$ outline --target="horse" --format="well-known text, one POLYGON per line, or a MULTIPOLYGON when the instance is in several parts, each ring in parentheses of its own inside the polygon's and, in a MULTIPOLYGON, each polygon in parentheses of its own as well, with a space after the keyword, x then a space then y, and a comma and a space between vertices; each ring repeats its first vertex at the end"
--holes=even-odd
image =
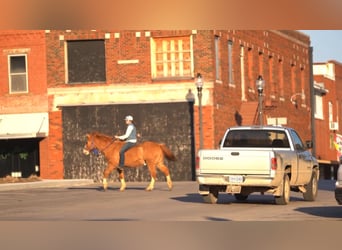
MULTIPOLYGON (((165 175, 168 188, 171 190, 173 185, 168 167, 164 163, 164 158, 165 158, 171 161, 176 161, 176 157, 166 145, 162 143, 158 143, 150 141, 146 141, 139 143, 125 152, 125 167, 137 168, 143 166, 147 166, 150 173, 151 179, 149 184, 145 190, 148 191, 153 191, 156 178, 156 167, 165 175)), ((118 168, 119 160, 119 152, 124 142, 107 135, 97 132, 93 132, 85 135, 87 140, 82 152, 86 155, 89 155, 91 151, 96 154, 99 152, 103 154, 107 162, 107 166, 103 173, 103 188, 105 191, 108 187, 107 178, 114 169, 117 169, 119 175, 119 179, 121 184, 120 191, 124 191, 126 187, 124 172, 122 169, 118 168)))

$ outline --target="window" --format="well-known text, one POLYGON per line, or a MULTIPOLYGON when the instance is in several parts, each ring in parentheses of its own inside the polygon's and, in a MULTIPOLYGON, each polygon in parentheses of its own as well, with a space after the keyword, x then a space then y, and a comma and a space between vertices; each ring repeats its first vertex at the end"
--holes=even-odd
POLYGON ((322 119, 324 118, 323 116, 323 100, 321 95, 315 95, 315 118, 320 119, 324 120, 322 119))
POLYGON ((223 147, 270 147, 274 147, 289 148, 289 142, 287 137, 284 131, 272 130, 235 130, 231 130, 227 135, 223 147))
POLYGON ((10 93, 27 93, 28 91, 27 69, 27 59, 26 55, 10 55, 9 58, 9 77, 10 93))
POLYGON ((215 70, 216 80, 220 80, 221 76, 220 78, 221 73, 220 56, 219 46, 220 44, 220 38, 219 36, 215 36, 215 70))
POLYGON ((246 97, 245 88, 246 90, 245 81, 245 57, 244 46, 240 45, 240 63, 241 81, 241 99, 242 101, 246 101, 246 97))
POLYGON ((233 64, 232 60, 233 48, 233 43, 230 39, 228 42, 228 82, 229 84, 233 84, 233 64))
POLYGON ((151 41, 151 49, 152 75, 152 79, 161 78, 184 77, 193 77, 193 59, 192 36, 187 36, 185 37, 159 38, 153 38, 151 41))
POLYGON ((329 117, 329 122, 333 122, 333 105, 331 101, 329 101, 328 104, 328 109, 329 115, 328 113, 329 117))
POLYGON ((283 61, 282 59, 278 59, 278 74, 279 84, 279 88, 280 96, 283 97, 284 95, 284 82, 283 65, 283 61))
POLYGON ((291 130, 291 137, 292 137, 295 149, 300 151, 305 150, 305 147, 299 136, 295 131, 291 130))
POLYGON ((80 40, 76 41, 68 41, 67 44, 67 83, 83 83, 104 82, 106 81, 105 58, 105 44, 104 40, 80 40))

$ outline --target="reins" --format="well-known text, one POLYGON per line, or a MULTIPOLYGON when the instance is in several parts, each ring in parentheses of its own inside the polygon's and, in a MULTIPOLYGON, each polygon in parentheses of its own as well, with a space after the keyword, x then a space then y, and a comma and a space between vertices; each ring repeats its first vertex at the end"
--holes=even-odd
POLYGON ((91 144, 93 144, 91 145, 95 147, 90 151, 93 151, 94 154, 98 155, 98 151, 103 153, 111 144, 113 144, 116 140, 114 137, 111 141, 111 142, 102 149, 100 149, 96 146, 94 142, 94 138, 92 138, 91 144))

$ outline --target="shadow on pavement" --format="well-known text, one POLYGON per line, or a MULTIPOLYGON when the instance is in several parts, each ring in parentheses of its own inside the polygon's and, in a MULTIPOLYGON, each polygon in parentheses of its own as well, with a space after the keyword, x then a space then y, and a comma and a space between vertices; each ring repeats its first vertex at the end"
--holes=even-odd
POLYGON ((327 218, 334 218, 342 220, 342 206, 323 206, 319 207, 303 207, 295 209, 295 211, 301 212, 304 213, 311 215, 316 216, 327 218))

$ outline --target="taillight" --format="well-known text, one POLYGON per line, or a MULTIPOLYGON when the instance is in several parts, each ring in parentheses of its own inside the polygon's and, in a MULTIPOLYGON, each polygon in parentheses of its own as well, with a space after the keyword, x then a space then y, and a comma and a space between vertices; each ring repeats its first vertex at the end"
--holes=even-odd
POLYGON ((271 159, 271 170, 276 170, 277 168, 277 158, 273 157, 271 159))
POLYGON ((200 158, 198 155, 196 158, 196 162, 195 167, 198 171, 199 168, 199 162, 200 158))

